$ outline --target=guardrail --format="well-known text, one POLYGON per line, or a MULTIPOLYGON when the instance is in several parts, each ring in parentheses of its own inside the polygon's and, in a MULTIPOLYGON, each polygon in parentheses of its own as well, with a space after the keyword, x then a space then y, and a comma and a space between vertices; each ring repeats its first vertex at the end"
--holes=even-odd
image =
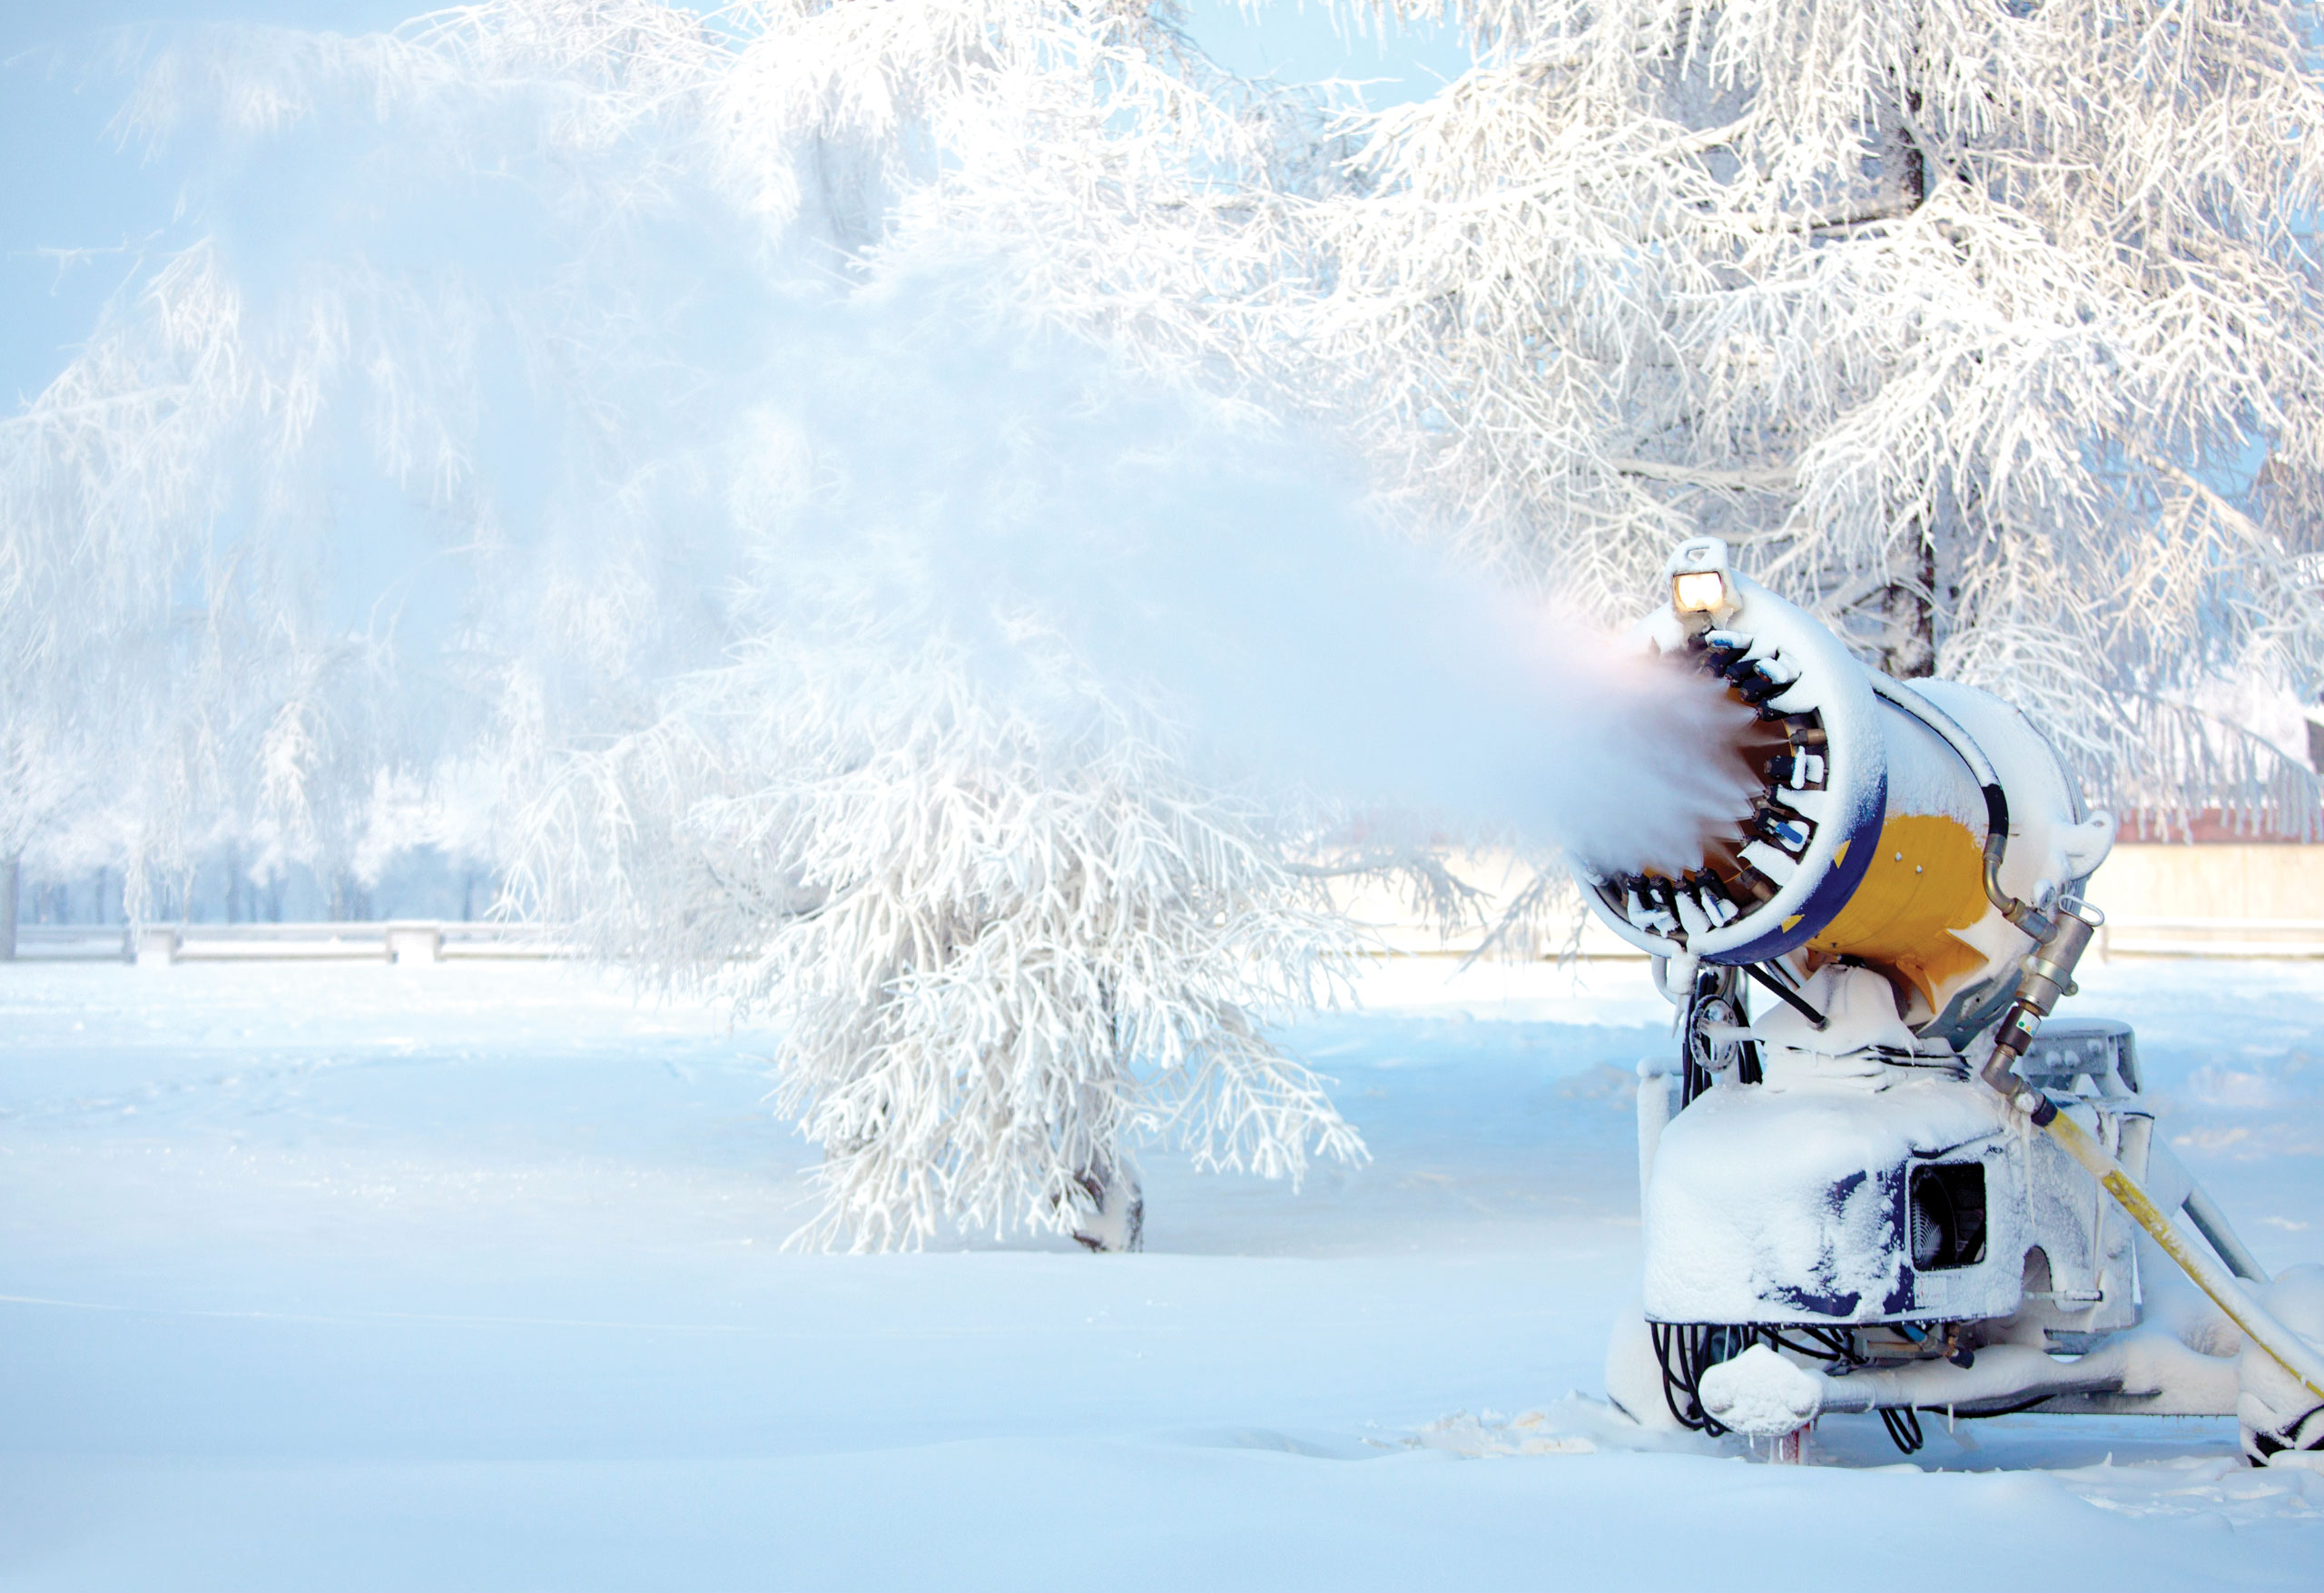
POLYGON ((133 929, 117 927, 23 925, 17 930, 16 959, 21 961, 126 961, 143 967, 178 963, 271 960, 427 963, 460 960, 554 959, 576 957, 580 951, 562 927, 516 923, 395 920, 365 922, 145 925, 133 929))
MULTIPOLYGON (((427 963, 467 960, 566 959, 582 955, 569 930, 562 926, 516 923, 395 920, 373 922, 147 925, 133 930, 124 927, 20 925, 15 953, 18 961, 118 961, 142 966, 255 960, 427 963)), ((2115 916, 2100 931, 2093 949, 2102 958, 2324 959, 2324 919, 2194 918, 2115 916)), ((1584 959, 1641 959, 1643 954, 1592 924, 1584 931, 1579 951, 1584 959)), ((1392 955, 1459 957, 1474 948, 1442 944, 1415 929, 1408 937, 1386 936, 1392 955)))
POLYGON ((2095 949, 2102 959, 2125 958, 2302 959, 2324 958, 2324 919, 2285 919, 2174 918, 2112 915, 2098 934, 2095 949))

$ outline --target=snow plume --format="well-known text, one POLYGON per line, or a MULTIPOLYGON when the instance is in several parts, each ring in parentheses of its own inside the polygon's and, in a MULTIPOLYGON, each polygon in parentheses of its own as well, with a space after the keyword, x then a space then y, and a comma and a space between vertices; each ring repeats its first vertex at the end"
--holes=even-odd
MULTIPOLYGON (((1735 814, 1739 793, 1699 753, 1735 709, 1700 676, 1637 657, 1581 617, 1531 601, 1380 526, 1324 445, 1282 435, 1241 409, 1137 380, 1088 349, 999 311, 991 277, 962 269, 943 279, 909 278, 802 309, 769 351, 767 393, 736 428, 734 503, 763 573, 752 583, 751 630, 956 636, 983 690, 1017 703, 1059 697, 1059 683, 1024 663, 1028 634, 1059 642, 1110 699, 1140 702, 1187 729, 1210 779, 1299 790, 1344 810, 1419 810, 1447 828, 1518 837, 1587 855, 1679 857, 1704 824, 1735 814)), ((1070 692, 1052 710, 1081 711, 1070 692)))
POLYGON ((1237 99, 1151 19, 1031 4, 752 8, 726 33, 663 5, 510 0, 358 40, 232 28, 183 36, 147 65, 123 124, 184 168, 189 238, 124 292, 72 368, 9 428, 0 477, 42 669, 68 680, 141 649, 179 658, 112 699, 113 755, 140 746, 136 829, 165 867, 222 822, 330 872, 362 851, 377 773, 445 767, 520 723, 554 742, 634 729, 654 719, 664 683, 853 588, 865 623, 945 623, 973 665, 1007 673, 995 625, 1055 627, 1113 690, 1158 693, 1216 761, 1213 779, 1292 782, 1353 810, 1419 809, 1433 823, 1637 857, 1682 853, 1701 817, 1731 803, 1686 757, 1712 707, 1680 685, 1633 670, 1585 632, 1373 526, 1349 460, 1266 431, 1247 403, 1193 397, 1185 376, 1221 369, 1187 305, 1233 299, 1237 274, 1286 264, 1275 221, 1186 231, 1222 181, 1262 192, 1291 147, 1282 111, 1237 99), (1063 321, 1108 334, 1106 359, 1039 326, 1063 321))
POLYGON ((6 434, 0 519, 30 575, 0 597, 87 588, 104 601, 49 606, 49 675, 94 657, 153 661, 96 740, 163 863, 221 832, 332 871, 369 868, 383 837, 425 823, 497 841, 526 906, 582 917, 607 949, 676 983, 709 983, 788 1018, 783 1101, 828 1153, 817 1243, 918 1244, 949 1223, 1064 1229, 1111 1246, 1135 1238, 1137 1144, 1175 1134, 1204 1162, 1296 1177, 1313 1155, 1362 1154, 1315 1078, 1266 1039, 1266 1018, 1329 998, 1351 934, 1321 892, 1325 840, 1343 813, 1403 804, 1441 821, 1652 856, 1728 801, 1688 768, 1716 709, 1702 687, 1621 664, 1604 644, 1378 530, 1346 467, 1261 416, 1190 310, 1284 263, 1269 221, 1219 221, 1218 184, 1263 185, 1300 148, 1246 98, 1228 100, 1144 9, 1011 2, 753 7, 721 25, 643 1, 505 0, 359 41, 242 30, 183 40, 148 72, 131 120, 186 166, 189 239, 123 295, 70 370, 6 434), (465 792, 494 812, 428 817, 465 792))
POLYGON ((783 1104, 825 1148, 825 1207, 802 1237, 872 1247, 922 1242, 952 1220, 998 1231, 1019 1221, 1094 1235, 1109 1205, 1137 1201, 1133 1145, 1175 1134, 1206 1164, 1298 1176, 1313 1154, 1361 1154, 1314 1077, 1267 1042, 1261 1023, 1334 996, 1333 957, 1355 946, 1319 888, 1323 812, 1415 801, 1478 824, 1618 845, 1674 844, 1729 797, 1689 760, 1725 703, 1692 676, 1646 664, 1380 532, 1345 487, 1246 412, 1149 384, 1019 315, 991 275, 960 264, 943 276, 880 276, 851 293, 803 290, 757 323, 765 380, 712 450, 737 546, 728 660, 675 679, 652 725, 574 761, 529 813, 524 887, 551 905, 592 905, 611 950, 788 1017, 783 1104))

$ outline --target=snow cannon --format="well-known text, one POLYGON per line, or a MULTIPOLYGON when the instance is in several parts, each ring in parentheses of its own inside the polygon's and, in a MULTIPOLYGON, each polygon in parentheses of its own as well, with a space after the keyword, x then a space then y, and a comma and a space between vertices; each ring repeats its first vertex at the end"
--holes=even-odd
POLYGON ((2254 1459, 2324 1448, 2324 1286, 2268 1278, 2220 1208, 2171 1153, 2142 1087, 2134 1034, 2119 1021, 2052 1019, 2102 917, 2082 895, 2112 845, 2112 819, 2086 810, 2073 779, 2042 734, 2006 703, 1956 682, 1893 680, 1867 668, 1812 615, 1732 568, 1723 542, 1686 541, 1669 559, 1668 593, 1634 632, 1640 649, 1716 678, 1749 714, 1708 756, 1730 761, 1750 791, 1748 811, 1705 828, 1693 866, 1600 864, 1583 882, 1600 918, 1651 957, 1658 987, 1679 1008, 1678 1056, 1640 1065, 1641 1311, 1619 1327, 1607 1365, 1610 1394, 1641 1422, 1779 1440, 1788 1453, 1824 1414, 1876 1413, 1905 1453, 1921 1446, 1920 1411, 1970 1417, 2026 1410, 2240 1415, 2254 1459), (2145 1319, 2174 1284, 2187 1301, 2166 1331, 2145 1319))
POLYGON ((2047 743, 2014 709, 1975 689, 1940 681, 1895 682, 1865 667, 1813 616, 1729 567, 1724 543, 1707 538, 1683 544, 1670 560, 1672 599, 1638 627, 1644 646, 1727 680, 1730 694, 1758 712, 1724 751, 1754 789, 1750 813, 1704 838, 1699 866, 1676 873, 1647 867, 1592 881, 1595 907, 1616 932, 1687 976, 1700 963, 1745 970, 1778 1000, 1797 994, 1789 968, 1842 963, 1876 971, 1903 1001, 1902 1020, 1934 1039, 1967 1038, 2001 1014, 2014 983, 2014 963, 2033 942, 1996 905, 1985 875, 1996 870, 2000 890, 2041 908, 2081 885, 2111 848, 2112 819, 2084 813, 2075 787, 2047 743))

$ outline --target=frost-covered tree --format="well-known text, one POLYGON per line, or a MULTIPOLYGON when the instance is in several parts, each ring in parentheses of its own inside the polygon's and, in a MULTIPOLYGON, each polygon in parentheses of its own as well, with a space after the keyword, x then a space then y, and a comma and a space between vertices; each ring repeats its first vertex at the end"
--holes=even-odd
POLYGON ((0 733, 0 961, 15 958, 23 859, 42 831, 75 794, 82 771, 78 760, 51 741, 45 725, 12 717, 12 722, 0 733))
POLYGON ((1657 733, 1630 709, 1673 693, 1600 667, 1543 614, 1364 542, 1344 482, 1256 417, 1339 350, 1314 300, 1331 271, 1342 174, 1306 104, 1225 79, 1183 41, 1167 7, 1122 0, 754 4, 705 16, 647 0, 496 0, 360 40, 243 28, 190 36, 147 64, 125 125, 189 164, 187 219, 18 427, 25 445, 0 460, 0 528, 86 563, 124 594, 110 627, 157 659, 103 738, 142 880, 222 838, 359 878, 401 835, 458 832, 518 863, 517 903, 576 919, 612 956, 783 1017, 783 1098, 828 1153, 817 1243, 916 1244, 951 1223, 1060 1228, 1109 1247, 1135 1242, 1136 1146, 1177 1134, 1205 1160, 1296 1176, 1311 1155, 1362 1154, 1314 1079, 1266 1038, 1265 1019, 1328 994, 1320 959, 1348 939, 1315 892, 1323 871, 1404 866, 1382 824, 1354 860, 1320 860, 1321 811, 1265 761, 1428 803, 1467 783, 1552 834, 1655 827, 1723 794, 1680 764, 1705 703, 1657 733), (1623 766, 1666 754, 1580 824, 1562 762, 1623 766))
POLYGON ((1022 590, 1045 580, 1043 547, 1098 548, 1127 497, 1108 483, 1178 442, 1127 408, 1080 430, 1063 488, 1025 441, 1087 397, 1070 385, 1011 408, 983 376, 1060 322, 1114 340, 1106 368, 1244 382, 1206 302, 1263 303, 1289 242, 1228 202, 1312 152, 1183 45, 1165 12, 1046 0, 740 5, 712 17, 642 0, 498 0, 359 40, 242 28, 185 36, 145 66, 124 125, 189 165, 187 227, 113 306, 82 357, 21 420, 31 447, 0 468, 0 522, 135 576, 138 622, 177 650, 153 678, 151 733, 103 751, 133 787, 144 874, 169 872, 221 832, 327 870, 360 869, 389 831, 457 806, 527 865, 520 882, 645 970, 786 1014, 785 1101, 830 1153, 819 1241, 915 1244, 946 1223, 1061 1227, 1112 1247, 1135 1242, 1135 1145, 1175 1132, 1210 1162, 1295 1175, 1311 1153, 1361 1154, 1313 1078, 1262 1036, 1263 1018, 1322 996, 1317 956, 1343 943, 1284 827, 1226 774, 1199 774, 1137 683, 1080 664, 1075 706, 1059 712, 1023 635, 1057 621, 1022 590), (851 306, 893 307, 891 340, 850 351, 851 306))
MULTIPOLYGON (((701 64, 714 54, 698 17, 649 5, 548 5, 446 15, 398 34, 348 39, 263 29, 192 30, 142 64, 123 135, 184 168, 184 223, 159 240, 65 371, 9 423, 0 462, 0 534, 30 567, 72 573, 44 631, 43 655, 94 688, 39 708, 51 742, 70 729, 102 752, 101 800, 121 807, 133 915, 210 846, 231 840, 258 872, 295 861, 341 881, 379 831, 381 784, 472 764, 470 742, 543 721, 542 700, 580 723, 646 701, 635 682, 684 646, 707 601, 656 576, 696 550, 650 527, 689 487, 666 440, 714 405, 699 374, 658 358, 654 331, 688 307, 651 268, 678 251, 637 241, 643 218, 677 211, 660 151, 699 132, 701 64), (666 101, 683 75, 697 91, 689 115, 666 101)), ((719 261, 696 258, 688 286, 714 291, 719 261)))
POLYGON ((102 474, 108 461, 73 449, 36 414, 0 421, 0 477, 15 487, 0 506, 0 956, 14 956, 16 910, 23 868, 74 830, 88 831, 90 811, 122 810, 151 768, 137 752, 153 742, 171 689, 174 654, 168 575, 129 557, 101 515, 77 513, 89 477, 102 474))
POLYGON ((1141 1208, 1137 1147, 1176 1138, 1203 1164, 1298 1178, 1314 1154, 1359 1158, 1363 1148, 1310 1073, 1279 1049, 1265 1023, 1332 996, 1329 957, 1357 943, 1324 898, 1307 831, 1190 746, 1161 687, 1116 665, 1108 635, 1186 619, 1166 590, 1170 562, 1264 530, 1251 505, 1260 461, 1229 410, 1193 395, 1158 396, 1118 365, 1018 314, 993 276, 962 260, 935 279, 875 273, 859 294, 814 305, 783 336, 782 371, 737 429, 725 502, 753 556, 734 592, 735 655, 672 681, 655 723, 562 763, 524 818, 519 896, 584 925, 608 954, 781 1019, 780 1100, 824 1150, 822 1209, 799 1239, 872 1248, 918 1244, 954 1227, 1068 1231, 1098 1249, 1136 1245, 1141 1208))
POLYGON ((1242 81, 1219 69, 1187 37, 1176 0, 904 0, 872 6, 835 0, 758 0, 719 14, 738 52, 716 91, 722 164, 740 192, 773 218, 819 213, 829 245, 856 263, 948 262, 966 248, 994 262, 1048 318, 1103 339, 1117 357, 1175 382, 1196 369, 1211 390, 1248 398, 1261 413, 1280 402, 1284 312, 1308 296, 1323 268, 1300 206, 1307 196, 1337 191, 1349 146, 1312 90, 1242 81))
POLYGON ((570 765, 535 813, 536 860, 520 883, 572 900, 596 894, 596 927, 645 960, 782 1019, 781 1106, 822 1149, 821 1209, 793 1242, 877 1249, 916 1244, 954 1228, 1062 1230, 1094 1250, 1137 1249, 1144 1218, 1136 1146, 1174 1137, 1205 1166, 1298 1178, 1313 1153, 1360 1159, 1363 1146, 1307 1069, 1281 1052, 1261 1026, 1330 998, 1341 976, 1325 959, 1356 944, 1310 874, 1289 860, 1269 810, 1192 782, 1164 727, 1135 723, 1096 693, 1039 703, 996 702, 940 642, 909 652, 767 642, 686 687, 665 723, 570 765))
POLYGON ((1320 211, 1332 291, 1294 316, 1311 387, 1356 418, 1398 487, 1458 520, 1471 545, 1611 615, 1632 606, 1676 536, 1709 528, 1732 538, 1753 573, 1813 605, 1886 669, 1972 680, 2030 709, 2119 806, 2272 808, 2296 831, 2313 824, 2317 791, 2306 772, 2201 712, 2212 680, 2254 671, 2312 696, 2324 674, 2315 527, 2324 508, 2324 329, 2310 225, 2324 176, 2324 98, 2313 52, 2320 18, 2309 0, 1876 0, 1730 5, 1633 0, 1411 0, 1407 13, 1458 13, 1479 41, 1480 65, 1432 100, 1377 117, 1344 195, 1320 211))

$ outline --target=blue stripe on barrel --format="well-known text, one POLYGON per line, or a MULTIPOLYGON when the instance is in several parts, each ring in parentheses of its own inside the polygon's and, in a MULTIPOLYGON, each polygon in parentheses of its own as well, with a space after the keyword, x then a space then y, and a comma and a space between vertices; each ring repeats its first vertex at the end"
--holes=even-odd
POLYGON ((1886 817, 1886 782, 1884 769, 1850 822, 1837 862, 1831 865, 1803 903, 1783 917, 1792 919, 1790 929, 1776 928, 1744 945, 1706 954, 1706 961, 1735 965, 1763 962, 1789 953, 1821 931, 1854 895, 1871 862, 1886 817))

